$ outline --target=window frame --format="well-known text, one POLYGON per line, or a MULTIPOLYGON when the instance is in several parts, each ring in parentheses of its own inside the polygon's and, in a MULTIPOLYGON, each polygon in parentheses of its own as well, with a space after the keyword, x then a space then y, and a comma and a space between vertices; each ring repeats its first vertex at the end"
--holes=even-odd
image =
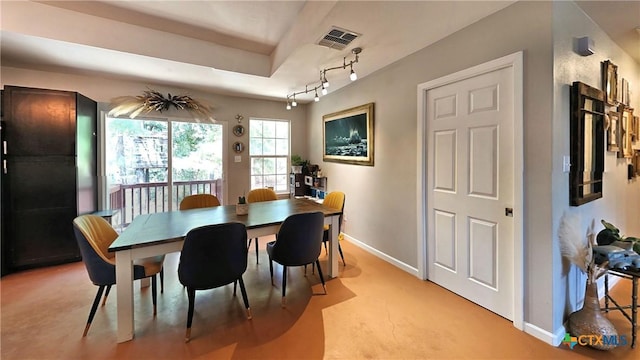
MULTIPOLYGON (((277 194, 288 194, 290 190, 289 174, 291 151, 291 121, 284 119, 256 118, 249 118, 249 137, 248 144, 249 166, 249 178, 250 188, 254 190, 253 183, 253 176, 261 176, 264 178, 265 174, 258 175, 254 175, 253 170, 253 160, 259 158, 263 159, 270 158, 276 158, 274 159, 282 158, 286 160, 285 174, 279 174, 276 166, 276 171, 274 175, 276 176, 276 184, 277 186, 277 176, 284 175, 285 179, 284 183, 286 188, 278 190, 276 186, 275 190, 277 194), (253 121, 257 121, 275 123, 287 123, 287 136, 286 140, 287 146, 287 155, 279 155, 275 154, 271 155, 256 155, 252 154, 252 139, 256 138, 265 139, 274 139, 274 143, 276 139, 283 139, 278 137, 274 137, 254 136, 251 130, 253 121)), ((264 179, 262 183, 264 184, 264 179)))

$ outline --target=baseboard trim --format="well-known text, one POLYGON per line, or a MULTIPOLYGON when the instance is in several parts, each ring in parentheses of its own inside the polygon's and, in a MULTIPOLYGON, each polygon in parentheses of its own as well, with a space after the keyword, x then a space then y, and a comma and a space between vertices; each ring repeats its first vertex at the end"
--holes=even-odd
POLYGON ((403 262, 364 243, 342 232, 344 239, 373 255, 399 268, 404 271, 417 277, 419 276, 418 269, 403 262))
POLYGON ((530 323, 525 322, 524 327, 524 332, 550 345, 555 347, 559 345, 564 338, 566 331, 564 326, 562 326, 553 333, 550 332, 530 323))

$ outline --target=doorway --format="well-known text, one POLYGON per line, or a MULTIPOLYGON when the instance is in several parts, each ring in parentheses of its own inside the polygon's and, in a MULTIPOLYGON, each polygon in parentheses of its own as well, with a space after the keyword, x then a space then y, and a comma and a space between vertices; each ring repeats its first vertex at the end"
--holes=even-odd
POLYGON ((428 279, 512 321, 515 327, 523 329, 522 176, 523 155, 522 138, 522 53, 520 52, 418 85, 418 140, 419 148, 418 195, 419 273, 423 279, 428 279))

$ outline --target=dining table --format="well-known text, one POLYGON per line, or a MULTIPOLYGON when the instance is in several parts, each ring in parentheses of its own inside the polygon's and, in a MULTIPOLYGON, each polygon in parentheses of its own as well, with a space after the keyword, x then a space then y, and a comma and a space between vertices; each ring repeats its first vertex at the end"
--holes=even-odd
POLYGON ((329 238, 328 266, 327 273, 329 279, 338 275, 338 233, 341 210, 328 207, 311 199, 303 198, 290 198, 278 200, 253 203, 248 204, 248 215, 236 215, 236 205, 231 205, 138 215, 109 247, 109 251, 115 253, 116 263, 117 317, 117 339, 119 343, 134 339, 133 263, 137 259, 167 254, 181 251, 186 234, 191 230, 200 226, 238 222, 244 224, 247 230, 247 238, 255 238, 277 233, 280 225, 288 217, 295 214, 319 211, 323 213, 325 225, 330 225, 329 238))

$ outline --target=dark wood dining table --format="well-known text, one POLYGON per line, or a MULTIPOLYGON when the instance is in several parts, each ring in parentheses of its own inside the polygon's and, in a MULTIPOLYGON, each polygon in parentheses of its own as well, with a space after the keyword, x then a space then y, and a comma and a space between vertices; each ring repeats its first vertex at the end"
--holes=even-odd
POLYGON ((325 224, 331 225, 327 274, 330 278, 338 275, 338 226, 341 210, 337 210, 308 199, 294 198, 248 204, 248 215, 237 215, 234 205, 139 215, 132 222, 109 247, 109 252, 115 252, 116 262, 117 312, 117 341, 124 342, 134 338, 133 265, 135 259, 166 254, 181 251, 185 236, 191 229, 201 226, 234 222, 240 222, 246 226, 248 239, 277 233, 280 224, 290 215, 301 213, 319 211, 325 215, 325 224))

